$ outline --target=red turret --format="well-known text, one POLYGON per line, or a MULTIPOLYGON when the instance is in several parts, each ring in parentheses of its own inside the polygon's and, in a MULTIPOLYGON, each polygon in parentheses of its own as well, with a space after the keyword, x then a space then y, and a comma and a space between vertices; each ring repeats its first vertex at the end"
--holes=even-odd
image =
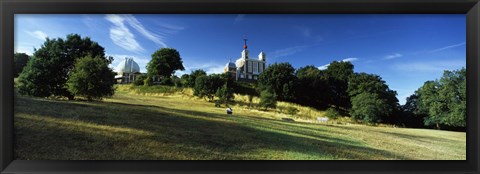
POLYGON ((246 43, 247 39, 244 39, 244 47, 243 45, 244 49, 247 49, 247 44, 246 43))

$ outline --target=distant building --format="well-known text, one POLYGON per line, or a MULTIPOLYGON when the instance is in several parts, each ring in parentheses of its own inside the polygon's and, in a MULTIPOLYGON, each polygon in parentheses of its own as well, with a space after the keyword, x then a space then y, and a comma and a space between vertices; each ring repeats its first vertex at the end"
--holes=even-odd
POLYGON ((224 73, 226 73, 231 77, 238 81, 256 82, 257 81, 260 74, 265 70, 266 66, 266 55, 263 51, 259 53, 258 58, 251 59, 249 56, 249 52, 247 49, 247 42, 246 44, 247 39, 244 39, 244 49, 241 53, 241 57, 234 62, 236 63, 232 63, 231 60, 227 63, 224 69, 224 73))
POLYGON ((132 59, 134 58, 125 58, 125 60, 119 63, 115 69, 115 71, 117 74, 115 77, 115 78, 119 84, 124 84, 131 83, 137 79, 142 73, 140 73, 140 68, 138 64, 132 59))

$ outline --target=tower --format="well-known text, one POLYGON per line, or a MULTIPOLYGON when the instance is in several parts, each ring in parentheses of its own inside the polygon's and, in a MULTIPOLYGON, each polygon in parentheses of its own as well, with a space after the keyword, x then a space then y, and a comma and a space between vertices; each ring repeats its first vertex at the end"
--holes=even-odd
POLYGON ((242 58, 244 59, 248 59, 249 57, 249 52, 247 48, 248 48, 247 45, 247 40, 246 38, 242 39, 244 40, 244 43, 243 48, 244 48, 242 52, 242 58))

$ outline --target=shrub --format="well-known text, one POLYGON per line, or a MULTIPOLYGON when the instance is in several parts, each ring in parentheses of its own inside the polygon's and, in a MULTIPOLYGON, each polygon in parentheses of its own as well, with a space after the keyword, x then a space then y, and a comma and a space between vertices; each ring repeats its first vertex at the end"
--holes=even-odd
POLYGON ((148 76, 142 75, 141 75, 137 77, 133 83, 133 85, 138 86, 139 86, 143 85, 145 80, 147 77, 148 76))
POLYGON ((161 82, 160 80, 160 85, 174 86, 172 85, 175 83, 173 83, 171 78, 165 77, 167 78, 162 78, 161 82))
POLYGON ((144 86, 152 86, 153 84, 153 79, 149 76, 147 76, 144 81, 144 86))
POLYGON ((296 108, 294 107, 287 107, 286 109, 286 113, 289 115, 295 115, 300 111, 296 108))
POLYGON ((330 119, 337 119, 340 115, 339 113, 335 108, 331 107, 327 109, 325 115, 327 117, 330 119))
POLYGON ((276 108, 277 102, 275 94, 271 91, 269 90, 265 90, 260 93, 260 101, 259 105, 264 108, 265 112, 268 108, 276 108))

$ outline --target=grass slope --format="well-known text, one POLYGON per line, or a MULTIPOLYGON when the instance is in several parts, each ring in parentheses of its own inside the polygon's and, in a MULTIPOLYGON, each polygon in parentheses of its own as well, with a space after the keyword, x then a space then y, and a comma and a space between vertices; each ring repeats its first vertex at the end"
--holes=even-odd
POLYGON ((224 108, 214 108, 213 104, 200 100, 193 100, 177 96, 157 96, 137 95, 118 90, 114 97, 101 102, 62 101, 18 96, 15 106, 15 132, 16 136, 15 151, 16 159, 45 160, 148 160, 171 159, 176 160, 221 159, 353 159, 449 159, 466 160, 466 133, 421 129, 412 129, 377 127, 354 125, 334 125, 292 122, 284 122, 271 115, 275 113, 234 108, 234 115, 226 115, 224 108))

